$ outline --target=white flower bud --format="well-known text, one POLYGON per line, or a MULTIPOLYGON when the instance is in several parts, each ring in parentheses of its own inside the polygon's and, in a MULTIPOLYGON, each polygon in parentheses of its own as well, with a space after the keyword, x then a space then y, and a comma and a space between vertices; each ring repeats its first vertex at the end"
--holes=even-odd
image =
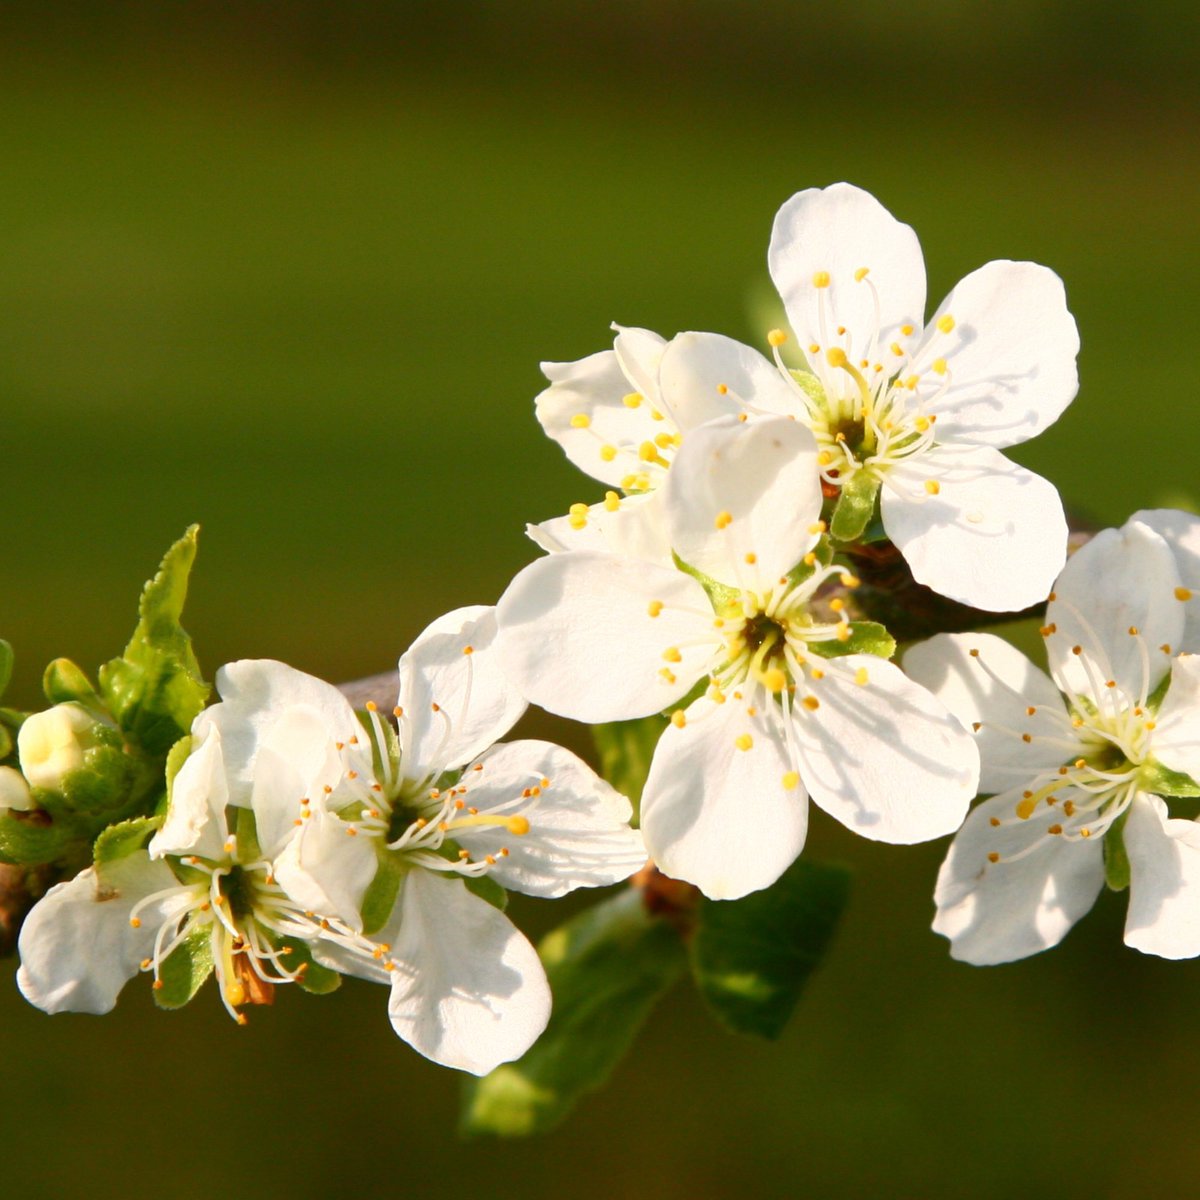
POLYGON ((31 786, 53 790, 59 789, 65 776, 83 765, 85 751, 96 743, 92 732, 98 722, 78 704, 65 703, 27 717, 17 734, 18 750, 22 771, 31 786))
POLYGON ((8 809, 26 811, 34 807, 29 786, 21 773, 12 767, 0 766, 0 811, 8 809))

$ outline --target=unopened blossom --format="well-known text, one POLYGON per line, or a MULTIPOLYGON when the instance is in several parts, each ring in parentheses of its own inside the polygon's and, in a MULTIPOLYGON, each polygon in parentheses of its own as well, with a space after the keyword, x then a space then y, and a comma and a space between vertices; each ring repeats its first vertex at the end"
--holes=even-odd
POLYGON ((373 948, 351 930, 319 922, 282 890, 275 878, 273 862, 294 832, 271 808, 274 798, 267 789, 255 796, 256 838, 230 830, 228 788, 219 732, 210 727, 175 779, 165 821, 146 848, 95 864, 68 882, 56 885, 31 911, 20 933, 21 967, 16 981, 28 1000, 47 1011, 108 1012, 125 983, 140 971, 149 973, 161 989, 163 970, 176 952, 209 956, 222 1003, 239 1023, 245 1023, 242 1005, 268 1002, 276 984, 294 982, 306 968, 288 960, 294 952, 285 941, 311 942, 320 939, 361 943, 368 955, 373 948))
POLYGON ((642 799, 642 828, 650 854, 666 874, 695 883, 711 898, 733 898, 767 886, 794 860, 805 842, 808 796, 856 832, 886 842, 913 842, 952 832, 962 819, 977 779, 977 756, 966 734, 940 703, 878 654, 852 652, 855 632, 839 603, 823 616, 813 603, 831 578, 853 587, 854 579, 819 555, 823 530, 814 438, 801 423, 784 419, 749 422, 721 418, 687 434, 661 495, 670 543, 679 565, 597 550, 572 550, 535 561, 515 578, 498 606, 503 662, 528 697, 550 711, 590 722, 624 720, 670 709, 672 718, 657 747, 642 799))
POLYGON ((916 580, 956 600, 992 611, 1018 610, 1043 599, 1065 558, 1067 529, 1059 497, 1052 484, 1005 458, 1000 449, 1028 440, 1055 421, 1076 393, 1078 334, 1057 274, 1032 262, 995 261, 977 269, 956 286, 925 323, 925 269, 917 236, 866 192, 844 183, 793 195, 776 216, 769 253, 770 271, 783 299, 803 370, 789 371, 780 353, 789 335, 771 331, 774 364, 746 346, 716 334, 680 333, 662 353, 658 384, 663 409, 676 412, 690 404, 739 408, 742 414, 789 414, 807 423, 818 441, 817 471, 830 492, 853 495, 868 512, 878 493, 883 529, 903 554, 916 580))
POLYGON ((646 861, 640 835, 630 829, 631 805, 570 752, 540 740, 494 745, 524 711, 525 703, 497 669, 493 647, 495 625, 492 609, 468 607, 431 624, 401 660, 395 734, 372 703, 362 721, 335 687, 279 663, 250 660, 229 665, 217 677, 223 701, 205 716, 237 752, 232 787, 271 788, 282 822, 297 835, 275 866, 279 882, 297 902, 359 936, 325 940, 313 950, 319 963, 390 985, 389 1014, 395 1032, 432 1060, 480 1075, 524 1053, 546 1025, 551 996, 535 949, 499 909, 470 890, 479 881, 546 897, 625 879, 646 861), (281 729, 288 752, 278 750, 281 729))
POLYGON ((95 732, 98 724, 96 718, 77 703, 64 703, 31 715, 25 719, 17 735, 18 754, 24 776, 32 786, 51 790, 59 788, 67 775, 83 766, 86 751, 96 744, 95 732))
POLYGON ((1200 795, 1200 632, 1194 589, 1200 587, 1200 520, 1178 512, 1142 512, 1120 529, 1103 531, 1071 559, 1055 585, 1042 631, 1049 658, 1050 678, 1004 640, 986 634, 940 635, 909 650, 904 666, 974 729, 982 760, 981 789, 991 796, 972 810, 938 875, 935 929, 951 939, 953 956, 979 965, 1014 960, 1055 945, 1091 907, 1106 880, 1130 891, 1124 941, 1133 948, 1172 959, 1200 955, 1200 823, 1170 815, 1172 797, 1200 795))

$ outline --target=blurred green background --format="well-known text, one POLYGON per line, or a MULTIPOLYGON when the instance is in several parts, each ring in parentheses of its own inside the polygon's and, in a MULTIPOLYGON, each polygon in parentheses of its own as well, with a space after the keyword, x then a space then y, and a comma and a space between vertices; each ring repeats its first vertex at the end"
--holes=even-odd
MULTIPOLYGON (((35 705, 41 667, 59 653, 93 667, 124 644, 141 582, 189 521, 205 527, 188 623, 207 669, 238 656, 274 656, 334 680, 385 670, 429 619, 459 604, 492 601, 532 552, 521 527, 595 494, 532 420, 540 359, 572 359, 608 345, 610 321, 762 339, 766 242, 775 208, 796 189, 846 178, 872 190, 923 238, 934 302, 963 274, 993 257, 1034 258, 1062 274, 1082 330, 1081 397, 1059 424, 1016 456, 1054 479, 1071 503, 1106 523, 1189 493, 1200 445, 1194 382, 1200 262, 1196 71, 1200 38, 1194 4, 1113 7, 1076 0, 988 5, 936 0, 811 6, 661 0, 255 4, 6 4, 0 12, 0 441, 3 470, 0 630, 20 656, 11 702, 35 705)), ((6 1086, 0 1168, 5 1197, 423 1196, 458 1187, 486 1197, 1120 1197, 1200 1194, 1200 1058, 1191 1044, 1200 966, 1147 960, 1120 945, 1121 899, 1108 896, 1057 952, 991 971, 955 965, 928 926, 940 846, 903 850, 861 843, 818 817, 808 851, 855 865, 853 908, 787 1036, 774 1046, 724 1036, 682 988, 663 1005, 613 1082, 558 1133, 528 1144, 455 1143, 457 1078, 425 1063, 390 1034, 381 990, 353 984, 332 1000, 286 994, 239 1030, 208 994, 180 1014, 158 1014, 136 981, 110 1018, 46 1017, 0 988, 0 1062, 6 1086)), ((570 904, 514 904, 527 930, 547 929, 570 904)), ((531 726, 583 747, 580 728, 544 720, 531 726)))

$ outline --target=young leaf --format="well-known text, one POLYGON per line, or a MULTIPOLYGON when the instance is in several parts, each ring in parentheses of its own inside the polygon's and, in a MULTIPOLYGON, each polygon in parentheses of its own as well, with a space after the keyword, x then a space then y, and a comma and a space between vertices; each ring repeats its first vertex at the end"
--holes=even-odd
POLYGON ((520 1136, 543 1132, 559 1122, 582 1095, 601 1085, 628 1048, 655 1002, 684 971, 686 956, 680 936, 667 921, 647 914, 639 891, 630 889, 583 912, 543 938, 539 948, 555 1000, 547 1031, 519 1062, 502 1065, 483 1079, 467 1081, 461 1125, 463 1133, 520 1136))
POLYGON ((187 1004, 212 972, 213 965, 211 936, 208 927, 202 927, 191 934, 160 964, 159 981, 162 986, 153 988, 154 1002, 162 1009, 177 1009, 187 1004))
POLYGON ((83 670, 67 658, 58 658, 48 665, 43 677, 43 690, 48 700, 55 704, 74 702, 81 705, 95 715, 104 715, 103 703, 83 670))
POLYGON ((122 657, 106 664, 99 672, 100 694, 122 730, 150 757, 165 756, 172 745, 185 733, 206 702, 211 688, 203 680, 188 636, 179 623, 187 591, 188 578, 195 555, 198 526, 193 526, 168 552, 156 576, 145 586, 139 607, 140 621, 122 657))
POLYGON ((657 742, 667 723, 667 719, 656 714, 636 720, 601 724, 593 727, 593 737, 600 759, 600 774, 618 791, 628 797, 637 813, 643 788, 657 742))
POLYGON ((800 859, 773 886, 735 901, 702 900, 691 948, 692 971, 699 990, 717 1017, 733 1031, 771 1039, 779 1037, 797 1004, 806 981, 824 955, 849 894, 849 874, 844 868, 800 859))
POLYGON ((862 537, 873 516, 880 487, 878 479, 868 471, 859 471, 843 485, 831 518, 829 532, 834 539, 841 542, 853 542, 862 537))
POLYGON ((67 851, 72 842, 77 842, 87 834, 87 830, 67 814, 53 820, 44 812, 19 813, 10 809, 0 812, 0 862, 15 864, 36 864, 49 863, 61 858, 67 851))
POLYGON ((162 823, 162 817, 138 817, 108 826, 97 838, 94 847, 94 861, 98 868, 105 864, 127 856, 144 848, 145 844, 162 823))

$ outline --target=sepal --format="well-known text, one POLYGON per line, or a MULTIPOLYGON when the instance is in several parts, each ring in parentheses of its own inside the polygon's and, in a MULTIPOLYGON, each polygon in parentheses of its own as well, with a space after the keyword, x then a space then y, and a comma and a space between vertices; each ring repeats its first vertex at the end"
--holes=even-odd
POLYGON ((209 927, 202 927, 186 937, 161 963, 157 982, 152 992, 157 1006, 168 1010, 181 1008, 189 1002, 213 971, 212 939, 209 927))
POLYGON ((842 486, 829 523, 829 533, 835 540, 845 543, 857 541, 863 536, 876 513, 880 486, 879 479, 867 470, 857 472, 842 486))
POLYGON ((882 624, 866 620, 851 622, 849 628, 849 637, 844 641, 836 639, 808 643, 808 647, 813 653, 826 658, 834 658, 854 654, 869 654, 889 660, 896 652, 896 641, 882 624))

